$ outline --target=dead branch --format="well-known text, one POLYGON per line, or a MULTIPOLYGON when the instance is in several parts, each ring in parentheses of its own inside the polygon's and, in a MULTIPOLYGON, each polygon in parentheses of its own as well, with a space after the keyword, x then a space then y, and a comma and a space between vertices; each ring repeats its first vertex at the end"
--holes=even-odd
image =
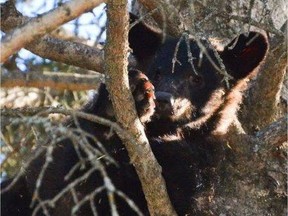
MULTIPOLYGON (((110 196, 116 196, 120 192, 115 187, 107 174, 103 162, 99 159, 105 156, 105 160, 115 163, 115 161, 109 156, 101 143, 97 139, 97 138, 87 133, 77 126, 77 121, 76 117, 86 116, 86 113, 77 113, 81 115, 79 116, 73 111, 67 112, 74 117, 76 128, 70 128, 60 124, 53 125, 53 123, 40 116, 44 114, 47 115, 52 110, 46 110, 46 111, 38 113, 34 116, 24 117, 24 116, 13 118, 11 120, 11 124, 24 124, 28 127, 35 125, 45 125, 45 132, 52 137, 57 134, 52 140, 49 140, 49 145, 43 148, 38 148, 34 153, 32 158, 28 160, 28 162, 24 164, 24 167, 28 167, 31 162, 41 154, 44 154, 45 160, 44 164, 38 177, 32 200, 31 206, 36 204, 32 215, 37 215, 37 212, 41 209, 49 216, 48 209, 55 207, 56 203, 60 205, 64 196, 65 197, 73 198, 75 204, 72 210, 72 215, 75 215, 81 205, 91 200, 86 198, 92 194, 89 194, 83 198, 77 197, 75 191, 75 187, 84 180, 88 178, 94 171, 98 170, 104 181, 103 185, 93 191, 99 191, 99 188, 106 189, 110 196), (48 172, 48 165, 53 161, 52 152, 57 143, 61 142, 62 140, 67 138, 71 140, 76 152, 78 152, 79 161, 69 172, 65 177, 65 180, 70 180, 71 175, 75 172, 85 163, 91 163, 93 166, 87 170, 87 172, 72 181, 55 196, 52 199, 42 200, 38 190, 43 183, 45 173, 48 172), (95 148, 89 143, 88 138, 93 140, 98 145, 99 149, 95 148), (88 156, 84 160, 79 151, 83 151, 88 156)), ((0 192, 4 193, 12 187, 24 172, 20 171, 10 184, 0 192)), ((131 199, 122 197, 137 213, 139 210, 131 199)), ((122 129, 115 123, 106 121, 106 123, 111 124, 111 130, 115 127, 122 129)), ((90 115, 93 119, 91 120, 101 121, 101 117, 97 120, 97 116, 90 115)), ((111 201, 111 210, 116 209, 115 203, 111 201)), ((124 137, 126 132, 127 131, 122 130, 124 137)), ((94 196, 90 198, 94 201, 94 196)), ((105 124, 105 119, 102 119, 104 123, 105 124)), ((94 210, 96 208, 93 203, 94 210)), ((115 216, 119 214, 111 214, 115 216)))
POLYGON ((131 92, 129 88, 127 67, 128 41, 128 22, 127 1, 123 0, 108 0, 108 10, 107 43, 105 51, 106 69, 107 75, 109 78, 106 82, 108 90, 109 91, 118 122, 130 133, 134 135, 137 144, 136 144, 124 139, 124 143, 130 158, 135 168, 141 182, 142 186, 148 205, 149 210, 151 215, 176 215, 169 199, 165 185, 165 182, 161 174, 161 168, 157 162, 149 144, 142 125, 137 115, 131 92), (114 36, 118 34, 118 38, 114 36))
MULTIPOLYGON (((132 136, 127 133, 127 131, 123 129, 116 123, 104 118, 90 114, 79 111, 62 109, 63 108, 47 107, 40 107, 30 108, 26 107, 24 108, 8 109, 4 108, 0 110, 2 116, 11 117, 33 116, 35 115, 40 116, 45 116, 49 114, 55 113, 72 116, 85 119, 105 126, 110 127, 123 137, 126 139, 133 140, 132 136)), ((137 141, 132 141, 135 142, 137 141)))
POLYGON ((48 72, 44 72, 44 75, 40 72, 35 72, 23 73, 19 72, 9 73, 5 73, 1 72, 1 88, 10 88, 18 86, 21 87, 35 87, 37 88, 48 87, 59 90, 70 90, 77 91, 93 89, 97 88, 98 84, 104 81, 104 76, 100 74, 87 75, 70 73, 48 72))

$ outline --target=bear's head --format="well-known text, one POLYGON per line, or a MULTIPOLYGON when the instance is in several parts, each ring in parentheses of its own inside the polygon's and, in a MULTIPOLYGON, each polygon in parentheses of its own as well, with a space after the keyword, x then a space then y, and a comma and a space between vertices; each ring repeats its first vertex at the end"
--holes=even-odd
MULTIPOLYGON (((257 69, 263 60, 267 52, 268 46, 266 37, 261 34, 256 32, 252 32, 241 34, 230 42, 222 51, 218 51, 212 47, 210 43, 204 40, 188 38, 185 34, 179 38, 167 36, 163 38, 161 33, 154 30, 150 27, 141 22, 133 27, 129 33, 129 42, 134 54, 138 61, 141 68, 146 74, 155 86, 155 92, 157 100, 156 111, 152 124, 161 125, 161 129, 162 133, 173 133, 176 129, 183 128, 188 128, 192 130, 197 130, 203 126, 218 133, 224 133, 235 115, 242 100, 242 93, 245 89, 249 78, 256 74, 257 69)), ((132 15, 130 19, 134 21, 136 17, 132 15)))

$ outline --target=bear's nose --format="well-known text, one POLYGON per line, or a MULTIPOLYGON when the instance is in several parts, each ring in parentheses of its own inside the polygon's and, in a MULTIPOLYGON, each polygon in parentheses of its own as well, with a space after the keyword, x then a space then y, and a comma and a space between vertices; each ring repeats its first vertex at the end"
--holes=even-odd
POLYGON ((173 95, 167 92, 157 91, 156 93, 155 91, 156 100, 158 105, 162 107, 163 105, 163 109, 165 107, 166 109, 169 108, 171 109, 173 107, 174 103, 174 99, 173 95))

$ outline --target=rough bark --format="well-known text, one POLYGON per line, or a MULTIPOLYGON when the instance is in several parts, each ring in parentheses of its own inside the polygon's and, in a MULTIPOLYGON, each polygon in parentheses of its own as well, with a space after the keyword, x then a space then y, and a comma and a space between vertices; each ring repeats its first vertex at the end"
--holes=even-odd
MULTIPOLYGON (((223 138, 224 146, 227 145, 229 149, 227 155, 221 164, 217 169, 221 175, 220 184, 216 189, 215 197, 212 200, 205 208, 217 215, 225 214, 226 215, 277 215, 282 216, 287 215, 287 190, 286 192, 287 180, 286 164, 287 158, 287 142, 286 142, 287 133, 286 129, 287 125, 287 118, 282 118, 267 127, 253 136, 242 134, 223 138)), ((198 204, 201 206, 205 197, 198 197, 198 204)))
POLYGON ((134 135, 136 143, 133 143, 128 140, 123 140, 131 160, 135 168, 141 182, 148 206, 151 215, 175 215, 175 212, 170 202, 166 189, 164 180, 161 174, 161 168, 156 159, 150 147, 142 125, 136 113, 132 95, 129 88, 127 67, 128 47, 128 17, 127 4, 126 0, 110 0, 108 3, 108 7, 107 44, 105 50, 105 54, 107 79, 106 84, 111 97, 112 102, 116 115, 117 121, 130 133, 134 135))
POLYGON ((287 67, 287 38, 281 37, 275 37, 271 42, 270 52, 268 54, 265 63, 261 68, 258 76, 256 81, 251 89, 244 102, 243 111, 241 114, 242 121, 246 131, 251 132, 257 128, 262 128, 266 126, 270 123, 274 121, 278 118, 279 110, 280 94, 283 82, 287 67))

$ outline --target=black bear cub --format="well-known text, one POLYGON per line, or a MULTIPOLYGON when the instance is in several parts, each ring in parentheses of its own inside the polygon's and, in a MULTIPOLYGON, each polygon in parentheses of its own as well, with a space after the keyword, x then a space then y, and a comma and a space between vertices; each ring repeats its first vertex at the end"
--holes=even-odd
MULTIPOLYGON (((145 125, 147 136, 153 151, 162 168, 162 173, 165 180, 169 196, 178 215, 202 215, 203 213, 196 203, 197 197, 206 195, 212 198, 218 184, 220 184, 217 171, 217 163, 224 159, 225 153, 221 146, 221 141, 217 139, 218 135, 224 134, 235 118, 242 100, 242 96, 250 77, 256 73, 267 52, 268 46, 266 38, 257 32, 252 32, 240 35, 236 38, 221 51, 214 51, 206 41, 182 40, 168 36, 164 38, 150 27, 141 22, 131 29, 129 35, 130 46, 139 63, 139 68, 145 75, 136 70, 129 74, 136 106, 140 118, 145 125), (223 80, 223 64, 232 78, 229 82, 229 88, 223 80)), ((80 141, 80 153, 76 151, 72 140, 67 139, 57 144, 53 150, 53 162, 48 165, 39 190, 38 198, 43 201, 57 199, 53 206, 43 204, 30 209, 29 204, 40 172, 45 162, 45 152, 33 161, 14 189, 3 194, 2 200, 4 200, 2 211, 3 215, 31 215, 33 211, 38 215, 59 215, 63 214, 88 215, 95 215, 95 211, 100 215, 111 215, 112 211, 116 211, 121 215, 135 215, 140 214, 149 215, 144 195, 136 173, 119 138, 115 135, 108 136, 110 129, 84 119, 78 119, 77 125, 71 123, 71 128, 79 126, 86 132, 89 142, 95 151, 103 149, 93 143, 98 141, 103 144, 105 154, 110 155, 114 158, 114 162, 105 161, 105 170, 115 187, 133 200, 137 207, 126 201, 118 194, 113 201, 116 205, 116 209, 110 206, 111 192, 100 187, 108 181, 104 176, 101 166, 72 189, 59 198, 57 194, 79 176, 84 175, 97 163, 89 157, 89 152, 82 150, 80 141), (65 177, 81 159, 88 162, 86 169, 78 169, 67 181, 65 177), (22 201, 16 194, 24 195, 22 201), (81 206, 75 204, 77 199, 81 206), (97 141, 89 136, 95 136, 97 141), (12 202, 14 196, 16 203, 12 202)), ((108 94, 103 84, 97 98, 85 107, 83 111, 113 119, 113 112, 108 94)), ((131 15, 132 22, 137 18, 131 15)))

